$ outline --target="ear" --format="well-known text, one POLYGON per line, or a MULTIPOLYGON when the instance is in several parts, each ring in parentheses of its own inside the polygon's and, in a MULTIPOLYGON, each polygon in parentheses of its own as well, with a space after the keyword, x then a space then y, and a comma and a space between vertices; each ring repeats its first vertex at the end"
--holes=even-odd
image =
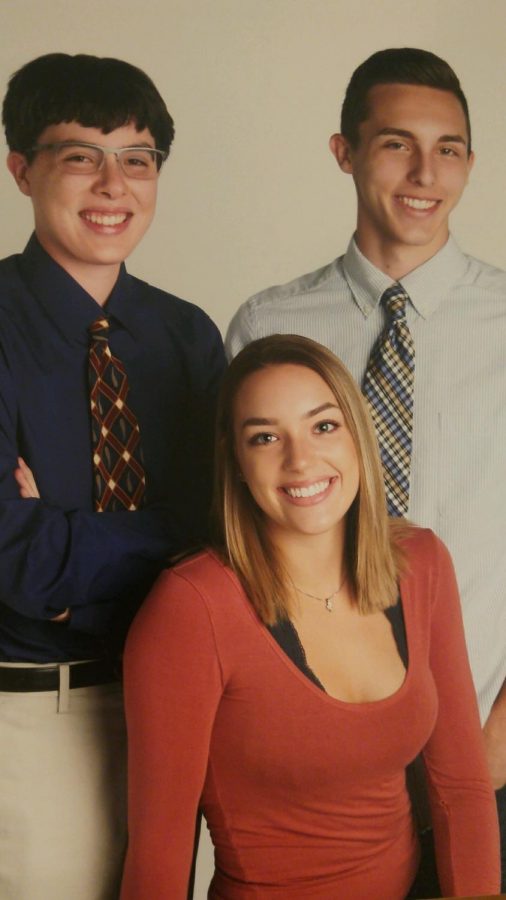
POLYGON ((7 167, 14 178, 19 189, 22 193, 28 196, 31 196, 31 190, 28 176, 29 165, 24 155, 16 151, 11 151, 7 157, 7 167))
POLYGON ((348 140, 341 134, 333 134, 329 140, 329 147, 337 162, 342 171, 348 174, 352 174, 353 170, 352 157, 352 153, 348 140))
POLYGON ((471 151, 468 158, 467 179, 469 179, 474 163, 475 159, 475 155, 473 151, 471 151))

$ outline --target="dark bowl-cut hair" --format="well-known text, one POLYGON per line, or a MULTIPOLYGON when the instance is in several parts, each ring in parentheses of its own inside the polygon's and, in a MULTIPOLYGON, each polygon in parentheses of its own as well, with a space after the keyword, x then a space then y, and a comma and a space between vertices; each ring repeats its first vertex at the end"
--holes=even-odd
POLYGON ((11 150, 24 153, 31 162, 30 148, 34 146, 46 127, 64 122, 78 122, 81 126, 98 128, 105 134, 130 123, 134 124, 138 132, 148 128, 154 139, 156 147, 168 152, 174 136, 174 123, 161 96, 150 78, 140 69, 122 60, 80 54, 73 56, 62 53, 50 53, 34 59, 15 72, 10 79, 3 105, 3 121, 7 143, 11 150))
POLYGON ((369 92, 374 86, 382 84, 396 84, 418 85, 450 92, 459 100, 464 113, 468 135, 468 155, 471 151, 471 127, 467 101, 456 74, 446 61, 429 51, 415 48, 391 48, 376 52, 363 62, 354 72, 348 85, 341 111, 341 132, 353 148, 357 147, 360 139, 359 126, 369 117, 369 92))

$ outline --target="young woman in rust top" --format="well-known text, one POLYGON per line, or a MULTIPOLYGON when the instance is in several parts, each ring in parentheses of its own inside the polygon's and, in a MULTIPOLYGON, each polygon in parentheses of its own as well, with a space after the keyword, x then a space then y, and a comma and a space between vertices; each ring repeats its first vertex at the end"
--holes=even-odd
POLYGON ((467 660, 456 585, 449 554, 432 532, 387 519, 381 470, 373 429, 357 386, 331 352, 306 339, 285 335, 261 339, 247 346, 232 363, 223 386, 217 433, 217 509, 221 530, 219 551, 201 553, 162 575, 133 625, 126 653, 126 698, 130 746, 130 837, 122 900, 186 900, 197 809, 202 808, 215 846, 216 869, 208 894, 214 900, 304 900, 404 900, 416 875, 419 850, 405 778, 406 765, 422 750, 427 772, 440 882, 444 895, 465 896, 496 892, 499 885, 498 837, 494 803, 483 752, 476 704, 467 660))

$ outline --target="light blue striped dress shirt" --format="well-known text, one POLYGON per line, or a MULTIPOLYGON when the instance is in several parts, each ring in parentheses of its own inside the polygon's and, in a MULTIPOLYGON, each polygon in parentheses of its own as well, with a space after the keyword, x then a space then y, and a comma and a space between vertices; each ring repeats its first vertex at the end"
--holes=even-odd
MULTIPOLYGON (((506 676, 506 273, 463 254, 452 238, 433 258, 400 280, 411 300, 406 312, 415 347, 414 427, 409 519, 432 529, 445 541, 453 556, 460 589, 468 649, 483 721, 487 716, 506 676)), ((226 342, 229 357, 256 338, 275 333, 299 333, 325 344, 343 360, 358 382, 362 383, 371 348, 385 325, 379 297, 393 281, 365 258, 352 239, 345 255, 322 268, 282 286, 275 286, 252 297, 238 310, 229 327, 226 342)))

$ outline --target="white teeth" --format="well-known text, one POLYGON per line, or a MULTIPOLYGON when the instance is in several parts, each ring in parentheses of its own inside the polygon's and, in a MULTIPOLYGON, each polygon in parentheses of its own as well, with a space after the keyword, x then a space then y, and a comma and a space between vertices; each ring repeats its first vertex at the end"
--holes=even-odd
POLYGON ((427 200, 408 197, 401 196, 399 198, 401 202, 411 208, 420 210, 424 210, 429 209, 433 207, 437 204, 437 200, 427 200))
POLYGON ((306 487, 283 488, 292 498, 302 498, 311 497, 321 493, 328 488, 330 481, 328 478, 327 480, 314 483, 306 487))
POLYGON ((85 213, 84 216, 87 220, 95 224, 106 226, 114 226, 123 223, 127 217, 126 213, 111 215, 92 213, 85 213))

